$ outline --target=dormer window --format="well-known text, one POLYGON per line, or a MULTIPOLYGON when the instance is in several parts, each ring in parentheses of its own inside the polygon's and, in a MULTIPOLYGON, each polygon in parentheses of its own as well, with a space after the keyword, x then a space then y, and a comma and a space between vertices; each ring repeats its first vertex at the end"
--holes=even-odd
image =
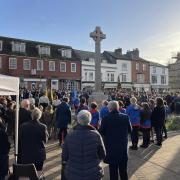
POLYGON ((94 58, 89 58, 89 62, 94 62, 94 58))
POLYGON ((50 46, 43 46, 39 45, 38 47, 39 55, 46 55, 50 56, 50 46))
POLYGON ((72 50, 70 49, 62 49, 61 51, 62 57, 71 58, 72 56, 72 50))
POLYGON ((107 63, 107 61, 108 60, 104 59, 103 58, 102 63, 107 63))
POLYGON ((24 43, 18 42, 14 42, 13 40, 12 45, 12 51, 15 52, 20 52, 24 53, 26 48, 26 44, 24 43))
POLYGON ((2 51, 3 45, 3 41, 0 41, 0 51, 2 51))

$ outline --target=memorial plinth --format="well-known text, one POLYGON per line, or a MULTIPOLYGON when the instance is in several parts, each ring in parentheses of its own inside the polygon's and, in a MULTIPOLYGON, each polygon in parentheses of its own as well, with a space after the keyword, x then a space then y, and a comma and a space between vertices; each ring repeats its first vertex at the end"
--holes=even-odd
POLYGON ((102 32, 100 27, 97 26, 93 32, 89 34, 91 35, 90 36, 95 42, 95 90, 92 94, 90 98, 91 103, 93 101, 97 102, 98 105, 100 105, 102 101, 107 99, 107 98, 104 94, 101 89, 102 85, 101 72, 101 41, 106 38, 106 35, 102 32))
POLYGON ((93 92, 89 99, 90 102, 96 102, 100 108, 102 104, 102 101, 107 100, 108 97, 106 95, 105 96, 103 92, 93 92))

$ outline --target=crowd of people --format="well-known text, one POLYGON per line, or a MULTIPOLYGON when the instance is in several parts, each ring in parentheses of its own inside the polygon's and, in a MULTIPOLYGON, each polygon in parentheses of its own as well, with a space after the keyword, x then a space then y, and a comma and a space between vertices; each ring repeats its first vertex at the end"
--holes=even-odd
MULTIPOLYGON (((46 92, 34 90, 30 91, 23 89, 20 93, 19 126, 18 159, 18 164, 26 164, 33 163, 38 171, 42 171, 46 157, 45 144, 50 139, 58 140, 59 144, 62 148, 62 179, 73 180, 100 180, 103 176, 103 169, 100 164, 103 161, 109 165, 110 175, 110 180, 118 180, 118 175, 123 180, 128 179, 127 167, 128 157, 127 151, 128 145, 128 134, 130 134, 132 144, 129 148, 136 151, 139 147, 147 149, 151 142, 161 148, 163 140, 167 138, 166 121, 167 117, 171 114, 180 114, 180 95, 171 93, 161 94, 156 93, 112 91, 106 92, 108 98, 103 101, 101 107, 95 102, 89 103, 89 92, 65 91, 54 91, 50 98, 46 92), (139 136, 142 135, 142 144, 139 146, 139 136)), ((0 96, 0 180, 3 180, 8 173, 9 165, 8 166, 10 148, 13 144, 15 137, 15 114, 16 104, 14 96, 0 96)))

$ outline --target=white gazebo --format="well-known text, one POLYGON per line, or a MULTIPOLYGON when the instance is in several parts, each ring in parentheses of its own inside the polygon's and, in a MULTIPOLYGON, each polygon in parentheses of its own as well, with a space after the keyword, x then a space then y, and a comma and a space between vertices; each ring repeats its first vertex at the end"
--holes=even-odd
POLYGON ((17 164, 18 147, 18 134, 19 116, 18 118, 19 114, 19 78, 15 77, 8 76, 2 75, 0 73, 0 95, 15 95, 16 97, 16 111, 15 128, 15 161, 17 164))

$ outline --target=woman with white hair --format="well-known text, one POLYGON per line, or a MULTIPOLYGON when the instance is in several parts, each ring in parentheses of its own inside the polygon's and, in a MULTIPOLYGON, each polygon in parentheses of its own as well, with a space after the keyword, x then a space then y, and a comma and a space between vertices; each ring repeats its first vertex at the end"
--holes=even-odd
POLYGON ((133 96, 130 100, 131 104, 128 107, 126 113, 127 113, 129 117, 131 122, 132 128, 131 136, 132 146, 130 146, 130 149, 135 150, 139 149, 138 148, 139 135, 138 134, 140 127, 140 112, 141 112, 140 108, 137 103, 137 99, 134 97, 133 96))
POLYGON ((31 118, 32 116, 32 120, 28 122, 22 124, 22 125, 20 128, 20 138, 19 136, 20 141, 21 155, 20 153, 21 158, 21 162, 22 164, 26 164, 33 163, 38 171, 40 171, 43 169, 43 165, 46 158, 45 143, 47 142, 48 138, 47 126, 39 122, 40 117, 41 119, 42 113, 38 108, 36 108, 32 111, 31 118))
POLYGON ((91 114, 89 111, 85 110, 81 110, 77 115, 78 125, 73 128, 72 132, 67 135, 63 146, 62 155, 62 160, 63 164, 67 164, 65 166, 65 177, 69 180, 99 180, 102 178, 103 174, 103 170, 101 166, 100 167, 101 160, 103 160, 105 156, 105 150, 104 145, 102 139, 100 135, 95 128, 90 125, 91 118, 91 114))

